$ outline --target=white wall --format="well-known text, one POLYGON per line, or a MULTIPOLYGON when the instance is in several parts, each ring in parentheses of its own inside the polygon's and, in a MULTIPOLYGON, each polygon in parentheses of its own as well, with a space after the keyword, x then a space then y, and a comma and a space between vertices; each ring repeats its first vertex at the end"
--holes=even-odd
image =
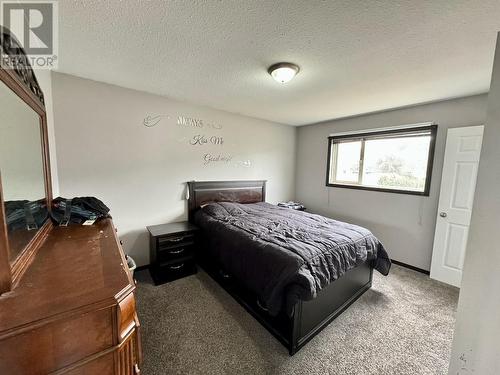
POLYGON ((272 202, 294 198, 295 128, 171 100, 163 97, 61 74, 53 73, 52 84, 60 196, 67 197, 90 195, 100 198, 109 206, 120 236, 124 241, 124 250, 135 258, 140 266, 148 263, 148 239, 145 226, 183 220, 187 218, 187 206, 185 198, 185 181, 195 180, 268 179, 267 201, 272 202), (190 140, 199 135, 223 137, 224 145, 189 145, 190 140), (190 117, 223 127, 219 129, 177 124, 177 116, 190 117), (204 155, 208 153, 232 157, 230 162, 215 162, 204 165, 204 155), (142 123, 147 115, 165 115, 156 126, 147 127, 142 123))
POLYGON ((497 239, 500 228, 500 89, 500 36, 497 42, 496 53, 491 86, 488 102, 487 116, 472 217, 457 314, 457 318, 449 372, 450 375, 465 374, 496 375, 500 370, 500 299, 499 295, 500 283, 500 245, 497 239))
POLYGON ((300 127, 297 136, 296 198, 303 203, 312 211, 337 219, 361 225, 371 230, 385 245, 391 257, 396 260, 427 270, 430 266, 445 143, 447 128, 483 124, 486 116, 487 95, 480 95, 471 97, 382 112, 300 127), (431 184, 430 197, 423 197, 410 195, 357 190, 342 188, 326 187, 327 137, 336 132, 367 129, 416 123, 433 121, 439 125, 431 184))

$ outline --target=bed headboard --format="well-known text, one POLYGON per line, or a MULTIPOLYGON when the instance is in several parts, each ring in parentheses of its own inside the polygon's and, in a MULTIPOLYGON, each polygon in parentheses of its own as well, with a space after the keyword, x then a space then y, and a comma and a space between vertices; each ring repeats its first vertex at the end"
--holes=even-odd
POLYGON ((248 180, 246 181, 191 181, 187 183, 189 192, 188 205, 188 218, 191 223, 194 219, 194 214, 202 205, 212 202, 226 202, 249 203, 264 202, 266 194, 266 180, 248 180))

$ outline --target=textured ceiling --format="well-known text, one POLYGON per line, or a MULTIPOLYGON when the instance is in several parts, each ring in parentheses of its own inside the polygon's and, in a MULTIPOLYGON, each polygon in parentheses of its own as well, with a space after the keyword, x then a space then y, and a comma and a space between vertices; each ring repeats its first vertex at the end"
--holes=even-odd
POLYGON ((153 93, 250 116, 293 125, 298 125, 408 105, 486 92, 489 88, 496 33, 500 28, 500 0, 495 0, 331 1, 302 0, 232 1, 198 0, 183 1, 93 0, 60 0, 59 71, 83 77, 153 93), (277 84, 266 72, 268 66, 279 61, 291 61, 301 66, 301 73, 287 85, 277 84))

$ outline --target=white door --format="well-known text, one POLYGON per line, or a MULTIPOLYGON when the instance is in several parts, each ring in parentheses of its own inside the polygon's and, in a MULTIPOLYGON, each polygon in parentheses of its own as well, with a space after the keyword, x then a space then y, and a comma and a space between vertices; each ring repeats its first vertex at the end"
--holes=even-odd
POLYGON ((431 266, 430 277, 437 280, 459 287, 461 282, 463 264, 465 255, 478 169, 484 126, 479 126, 448 129, 438 210, 431 266))

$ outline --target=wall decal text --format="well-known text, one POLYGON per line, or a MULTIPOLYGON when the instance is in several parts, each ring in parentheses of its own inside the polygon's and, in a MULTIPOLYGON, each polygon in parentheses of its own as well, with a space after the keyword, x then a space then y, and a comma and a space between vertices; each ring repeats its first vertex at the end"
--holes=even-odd
POLYGON ((219 136, 213 136, 207 137, 203 135, 198 134, 198 135, 193 136, 189 142, 192 146, 199 145, 201 146, 206 144, 209 143, 213 145, 217 145, 222 146, 224 142, 224 141, 223 137, 219 136))
POLYGON ((223 162, 221 163, 227 163, 231 162, 232 158, 232 156, 227 154, 225 155, 220 154, 216 155, 213 155, 208 153, 204 155, 204 165, 208 165, 210 164, 223 162))
MULTIPOLYGON (((209 122, 205 121, 202 119, 195 118, 184 116, 178 115, 176 121, 177 125, 182 126, 196 128, 204 128, 218 130, 222 129, 222 125, 217 123, 209 122)), ((143 120, 143 125, 147 127, 154 127, 164 119, 168 119, 172 118, 168 115, 162 114, 157 115, 147 115, 143 120)))
MULTIPOLYGON (((153 127, 157 125, 162 121, 166 119, 171 120, 170 124, 173 124, 174 120, 176 125, 185 129, 197 129, 207 131, 209 134, 201 134, 189 135, 190 132, 177 141, 194 147, 201 146, 208 146, 225 147, 225 137, 221 135, 217 135, 219 131, 223 129, 222 125, 218 123, 206 121, 202 119, 186 116, 178 115, 173 117, 165 114, 148 114, 143 120, 144 127, 153 127)), ((205 166, 217 164, 233 165, 237 167, 251 167, 252 163, 250 160, 240 160, 232 155, 228 153, 204 153, 202 157, 203 165, 205 166)))
POLYGON ((222 125, 219 124, 206 122, 201 119, 194 118, 182 116, 178 116, 177 119, 177 124, 183 126, 191 127, 204 128, 209 128, 218 130, 222 129, 222 125))

